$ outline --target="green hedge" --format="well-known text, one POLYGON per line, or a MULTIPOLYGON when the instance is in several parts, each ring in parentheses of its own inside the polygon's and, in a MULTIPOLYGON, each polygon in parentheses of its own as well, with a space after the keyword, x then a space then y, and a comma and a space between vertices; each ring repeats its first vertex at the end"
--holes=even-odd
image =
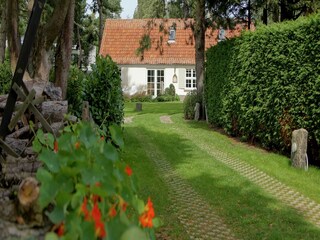
POLYGON ((306 18, 302 18, 298 20, 259 28, 254 32, 246 32, 232 43, 219 44, 211 49, 207 54, 208 63, 213 62, 219 57, 221 65, 217 71, 211 65, 207 66, 206 81, 206 96, 210 123, 221 125, 230 133, 261 144, 268 149, 275 149, 289 154, 292 130, 305 127, 309 133, 309 158, 313 162, 319 158, 320 130, 320 107, 319 103, 320 93, 320 14, 306 18), (224 74, 221 70, 226 71, 226 79, 221 80, 224 74), (217 50, 224 47, 225 55, 223 49, 217 50))
POLYGON ((209 109, 208 113, 208 119, 210 123, 220 127, 222 126, 221 114, 222 108, 222 100, 224 95, 223 91, 228 89, 227 85, 228 85, 231 72, 230 70, 232 58, 233 58, 234 52, 235 39, 232 40, 220 42, 217 47, 213 47, 207 50, 207 56, 206 67, 205 90, 205 99, 207 99, 207 108, 209 109))

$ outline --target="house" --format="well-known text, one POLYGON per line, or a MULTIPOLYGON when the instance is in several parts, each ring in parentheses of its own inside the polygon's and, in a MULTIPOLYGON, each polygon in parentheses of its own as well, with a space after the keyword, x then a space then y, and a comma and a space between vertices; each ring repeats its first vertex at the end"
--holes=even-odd
MULTIPOLYGON (((189 27, 193 20, 175 19, 107 19, 105 25, 104 32, 100 49, 100 55, 105 56, 109 54, 121 69, 121 73, 122 85, 124 93, 132 95, 138 92, 142 92, 155 97, 162 93, 171 84, 175 85, 176 93, 183 98, 187 93, 196 88, 195 55, 195 43, 191 28, 189 27), (139 55, 140 40, 147 47, 151 48, 145 51, 141 50, 139 55)), ((238 26, 235 30, 216 30, 208 29, 206 32, 206 49, 218 43, 218 36, 223 39, 224 37, 229 38, 240 34, 242 28, 238 26)))

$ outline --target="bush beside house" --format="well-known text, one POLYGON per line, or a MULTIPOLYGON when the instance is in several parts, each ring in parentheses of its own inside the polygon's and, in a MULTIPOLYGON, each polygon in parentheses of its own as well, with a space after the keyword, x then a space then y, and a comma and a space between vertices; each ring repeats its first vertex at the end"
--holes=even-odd
POLYGON ((298 20, 260 28, 253 32, 247 32, 233 42, 220 43, 207 52, 207 68, 205 85, 209 122, 216 125, 224 127, 229 134, 240 136, 251 141, 258 142, 268 149, 275 149, 289 154, 291 140, 291 134, 294 129, 303 128, 307 129, 309 133, 309 157, 313 162, 319 158, 320 130, 320 108, 319 104, 320 88, 320 14, 306 18, 302 18, 298 20))
POLYGON ((124 114, 123 111, 124 106, 124 102, 122 93, 120 71, 116 63, 112 60, 110 56, 104 57, 97 57, 96 63, 93 67, 92 71, 89 75, 86 82, 85 87, 85 100, 89 101, 90 107, 90 111, 92 115, 94 121, 100 126, 102 125, 106 127, 106 130, 109 125, 115 124, 119 125, 122 123, 124 114))

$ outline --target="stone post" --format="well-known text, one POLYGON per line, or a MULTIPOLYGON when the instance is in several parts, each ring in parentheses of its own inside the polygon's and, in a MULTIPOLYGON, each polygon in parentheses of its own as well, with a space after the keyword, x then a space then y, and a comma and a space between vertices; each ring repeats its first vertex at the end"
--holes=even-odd
POLYGON ((307 144, 308 134, 307 130, 303 129, 294 130, 292 134, 291 156, 292 167, 293 166, 297 168, 302 168, 307 169, 308 167, 307 154, 307 144))
POLYGON ((194 110, 195 112, 194 120, 197 121, 200 119, 200 103, 196 103, 194 110))
POLYGON ((136 103, 136 111, 140 112, 141 110, 142 112, 142 103, 136 103))
POLYGON ((87 121, 91 120, 90 119, 89 103, 88 101, 83 101, 82 112, 82 120, 87 121))

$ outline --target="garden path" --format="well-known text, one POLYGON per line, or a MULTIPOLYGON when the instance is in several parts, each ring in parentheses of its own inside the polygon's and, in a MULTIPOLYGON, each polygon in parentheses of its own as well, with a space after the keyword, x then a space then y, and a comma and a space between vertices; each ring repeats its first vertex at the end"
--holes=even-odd
MULTIPOLYGON (((145 152, 148 156, 152 160, 159 175, 170 189, 170 202, 174 203, 173 208, 181 223, 186 230, 191 239, 236 239, 236 237, 224 222, 223 218, 217 215, 212 208, 191 186, 186 180, 182 179, 171 165, 166 157, 152 140, 152 136, 147 135, 142 132, 138 132, 136 137, 144 147, 145 152)), ((246 178, 283 203, 299 212, 306 220, 320 228, 320 204, 305 196, 301 193, 288 186, 271 176, 251 165, 239 159, 232 157, 222 150, 211 144, 207 143, 205 139, 195 138, 193 134, 172 121, 171 116, 160 116, 159 120, 159 124, 165 124, 166 128, 170 128, 173 132, 186 139, 212 157, 213 160, 222 163, 236 172, 246 178)))
POLYGON ((199 139, 195 139, 190 132, 182 130, 179 125, 175 125, 171 128, 181 136, 191 141, 194 145, 198 147, 214 158, 216 160, 224 164, 260 187, 277 199, 281 201, 287 205, 297 210, 306 220, 320 228, 320 205, 311 199, 305 196, 301 193, 284 184, 278 180, 271 176, 265 173, 253 166, 239 159, 234 158, 214 146, 210 145, 203 140, 199 139))
MULTIPOLYGON (((137 138, 144 146, 146 153, 153 162, 159 174, 164 182, 166 183, 170 190, 170 198, 174 205, 173 207, 180 221, 189 235, 190 239, 205 240, 231 240, 236 239, 235 237, 228 227, 218 215, 214 211, 206 201, 200 197, 200 195, 194 191, 192 187, 176 173, 160 150, 152 142, 149 136, 141 132, 137 132, 137 138)), ((166 124, 173 121, 168 121, 171 118, 166 116, 166 124)))

